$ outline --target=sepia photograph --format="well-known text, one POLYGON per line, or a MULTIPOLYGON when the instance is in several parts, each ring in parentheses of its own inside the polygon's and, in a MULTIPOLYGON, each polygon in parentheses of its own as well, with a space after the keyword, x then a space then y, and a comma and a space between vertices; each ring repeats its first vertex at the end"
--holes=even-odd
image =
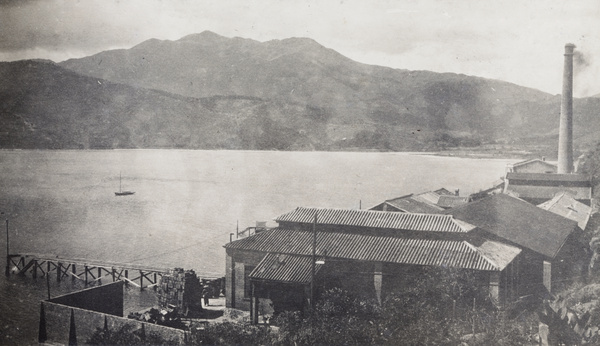
POLYGON ((596 0, 372 0, 0 0, 0 265, 0 345, 600 345, 600 145, 600 2, 596 0))

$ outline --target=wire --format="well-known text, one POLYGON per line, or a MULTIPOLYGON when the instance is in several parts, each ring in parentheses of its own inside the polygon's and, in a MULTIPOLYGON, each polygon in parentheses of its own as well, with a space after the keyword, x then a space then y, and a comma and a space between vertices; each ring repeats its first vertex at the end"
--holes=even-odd
POLYGON ((204 240, 191 244, 174 249, 160 253, 156 254, 153 254, 149 256, 134 258, 135 259, 130 259, 129 262, 136 262, 144 260, 170 255, 185 249, 197 246, 201 244, 206 242, 208 240, 213 240, 219 237, 223 237, 231 233, 232 232, 227 232, 229 233, 222 233, 216 234, 211 237, 205 238, 204 240))

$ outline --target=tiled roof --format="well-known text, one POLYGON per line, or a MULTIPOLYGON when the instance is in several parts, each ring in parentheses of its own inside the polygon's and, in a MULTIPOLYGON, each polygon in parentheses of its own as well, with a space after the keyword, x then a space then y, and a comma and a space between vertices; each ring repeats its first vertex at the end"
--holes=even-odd
POLYGON ((592 212, 592 208, 575 200, 570 194, 562 192, 558 194, 552 199, 537 206, 538 207, 569 219, 576 221, 581 229, 585 230, 591 214, 592 212))
POLYGON ((476 227, 467 223, 456 220, 450 215, 405 213, 393 213, 380 211, 366 210, 338 209, 330 209, 298 207, 297 209, 277 217, 274 221, 281 222, 304 223, 310 224, 314 222, 315 216, 317 214, 317 224, 324 225, 354 226, 359 227, 422 231, 443 232, 457 232, 461 233, 468 232, 476 227))
POLYGON ((576 222, 537 207, 520 199, 503 194, 496 194, 447 211, 446 213, 452 215, 456 218, 477 226, 477 228, 495 235, 510 242, 529 249, 550 258, 554 258, 568 237, 578 227, 576 222))
MULTIPOLYGON (((250 276, 253 279, 275 281, 289 283, 305 283, 310 282, 312 269, 311 264, 311 256, 300 256, 285 254, 280 254, 268 253, 251 273, 250 276)), ((315 273, 316 275, 322 266, 320 263, 315 263, 315 273)))
POLYGON ((588 183, 588 186, 591 186, 590 178, 588 175, 578 174, 568 174, 546 173, 522 173, 508 172, 507 175, 507 179, 511 180, 512 179, 517 180, 536 181, 559 182, 573 182, 588 183))
MULTIPOLYGON (((418 239, 372 233, 364 234, 326 231, 328 232, 317 232, 316 253, 327 258, 332 258, 405 264, 440 266, 490 271, 501 271, 522 251, 516 247, 498 242, 483 239, 478 246, 463 240, 418 239)), ((226 244, 225 249, 237 249, 267 253, 290 254, 304 256, 310 256, 312 252, 312 232, 304 230, 291 230, 276 228, 255 235, 226 244)))

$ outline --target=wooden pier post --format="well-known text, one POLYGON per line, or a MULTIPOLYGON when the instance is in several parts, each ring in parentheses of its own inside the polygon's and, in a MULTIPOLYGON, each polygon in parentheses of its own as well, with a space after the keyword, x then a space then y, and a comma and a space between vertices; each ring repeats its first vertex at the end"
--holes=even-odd
POLYGON ((87 288, 88 280, 88 266, 86 265, 84 266, 85 276, 85 285, 87 288))
POLYGON ((111 271, 112 275, 112 279, 114 283, 116 280, 116 271, 114 267, 112 267, 111 271))
POLYGON ((157 278, 157 274, 155 271, 154 276, 154 283, 153 288, 156 292, 158 284, 157 278))
POLYGON ((38 264, 37 260, 34 260, 33 268, 32 271, 32 275, 35 280, 37 277, 37 270, 38 264))
POLYGON ((71 271, 73 275, 71 277, 71 281, 74 282, 76 277, 76 265, 73 263, 71 266, 71 271))
POLYGON ((57 282, 60 282, 61 280, 62 268, 62 264, 63 263, 59 262, 57 264, 57 282))
POLYGON ((97 281, 98 279, 98 284, 101 285, 102 285, 102 281, 101 279, 102 275, 102 271, 101 267, 98 267, 97 270, 98 274, 97 281))
POLYGON ((143 290, 143 271, 141 270, 139 271, 140 275, 140 290, 143 290))

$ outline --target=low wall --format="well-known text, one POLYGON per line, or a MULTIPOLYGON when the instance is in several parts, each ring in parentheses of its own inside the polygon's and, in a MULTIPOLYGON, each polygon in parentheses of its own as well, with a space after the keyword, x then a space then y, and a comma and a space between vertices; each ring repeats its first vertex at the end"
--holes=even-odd
POLYGON ((122 317, 124 309, 124 283, 120 281, 105 285, 86 289, 72 293, 56 297, 49 300, 49 302, 87 310, 99 312, 122 317))
POLYGON ((39 339, 48 343, 69 344, 71 329, 71 314, 74 318, 75 333, 78 344, 84 344, 98 328, 102 329, 105 325, 110 330, 116 331, 126 325, 132 325, 134 330, 141 329, 144 324, 145 335, 156 334, 165 340, 184 344, 185 336, 183 330, 143 322, 122 317, 123 307, 123 284, 119 282, 112 284, 98 287, 58 297, 51 300, 41 302, 39 339), (101 312, 80 307, 82 306, 99 307, 101 312), (105 307, 98 306, 99 302, 103 302, 105 307), (114 296, 109 295, 108 292, 114 292, 114 296), (119 311, 120 305, 120 314, 111 314, 119 311), (79 306, 68 305, 73 303, 79 306))

